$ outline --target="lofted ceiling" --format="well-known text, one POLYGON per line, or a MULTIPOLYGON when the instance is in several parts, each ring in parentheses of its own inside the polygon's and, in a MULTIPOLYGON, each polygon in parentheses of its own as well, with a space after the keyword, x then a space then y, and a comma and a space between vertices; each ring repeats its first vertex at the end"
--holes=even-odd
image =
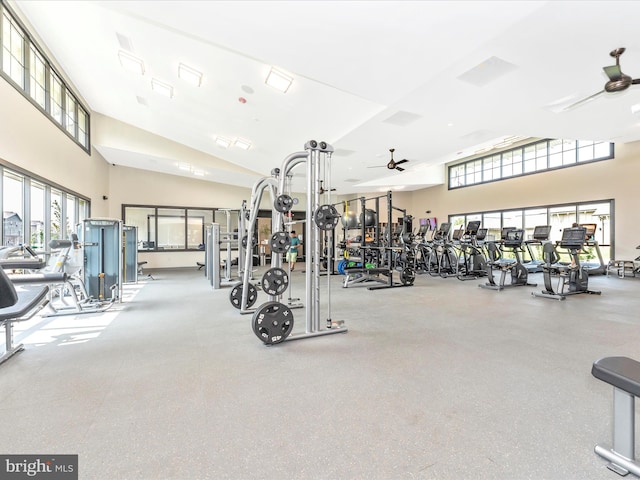
MULTIPOLYGON (((592 1, 203 1, 25 1, 9 2, 43 41, 102 126, 92 141, 107 162, 249 187, 311 139, 329 142, 335 149, 331 162, 331 186, 343 193, 425 188, 444 182, 443 163, 473 155, 479 150, 518 139, 543 137, 628 142, 640 140, 640 117, 631 111, 640 101, 640 84, 618 93, 604 93, 571 109, 565 107, 602 90, 607 79, 602 67, 616 63, 608 53, 619 46, 627 49, 621 58, 622 72, 640 78, 640 41, 634 19, 640 18, 640 2, 592 1), (294 78, 286 94, 264 83, 272 66, 294 78), (202 85, 196 88, 177 77, 181 62, 203 73, 202 85), (144 75, 123 68, 118 57, 122 50, 144 61, 144 75), (217 137, 249 140, 252 148, 222 147, 215 142, 217 137), (390 148, 395 148, 394 160, 409 159, 404 172, 386 169, 390 148), (173 86, 172 99, 151 90, 151 78, 173 86)), ((302 171, 293 177, 293 191, 305 190, 302 171)))

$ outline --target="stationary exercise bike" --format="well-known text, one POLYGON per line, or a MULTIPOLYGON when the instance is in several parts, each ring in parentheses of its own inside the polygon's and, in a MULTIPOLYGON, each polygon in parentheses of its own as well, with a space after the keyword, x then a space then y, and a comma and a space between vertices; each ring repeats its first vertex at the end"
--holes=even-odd
POLYGON ((493 241, 487 245, 489 260, 486 267, 488 282, 478 286, 485 288, 497 290, 501 290, 508 287, 525 286, 537 286, 537 284, 528 282, 528 271, 522 262, 524 229, 511 229, 507 230, 500 249, 493 241), (493 273, 493 268, 501 270, 501 274, 499 284, 496 284, 493 273), (513 260, 506 260, 502 258, 502 252, 506 250, 514 255, 513 260), (506 284, 506 276, 509 271, 511 275, 511 283, 506 284))
POLYGON ((543 248, 543 274, 545 289, 540 293, 532 293, 535 297, 550 298, 560 300, 564 300, 566 296, 585 293, 600 295, 601 291, 589 290, 588 285, 589 274, 587 269, 580 265, 579 253, 583 246, 586 239, 586 229, 582 227, 565 228, 559 246, 567 250, 572 260, 571 264, 559 264, 559 256, 553 243, 546 243, 543 248), (558 279, 556 289, 553 285, 553 276, 558 279))

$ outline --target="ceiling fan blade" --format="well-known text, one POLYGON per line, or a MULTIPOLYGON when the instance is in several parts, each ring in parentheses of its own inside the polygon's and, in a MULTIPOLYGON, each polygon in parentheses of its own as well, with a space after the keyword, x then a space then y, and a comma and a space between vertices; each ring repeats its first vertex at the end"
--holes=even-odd
POLYGON ((400 164, 406 163, 410 160, 404 159, 401 160, 394 163, 397 165, 401 165, 400 164))
POLYGON ((603 69, 611 81, 616 81, 621 79, 622 75, 621 69, 619 65, 611 65, 613 66, 603 67, 603 69))
POLYGON ((631 83, 634 84, 640 84, 640 78, 636 79, 633 79, 631 83))
POLYGON ((388 168, 387 165, 378 165, 376 166, 369 166, 366 168, 388 168))
POLYGON ((401 172, 405 170, 404 168, 396 166, 395 169, 396 170, 401 172))
POLYGON ((605 93, 605 89, 594 94, 584 98, 562 109, 562 111, 567 111, 590 101, 594 99, 604 93, 605 93))

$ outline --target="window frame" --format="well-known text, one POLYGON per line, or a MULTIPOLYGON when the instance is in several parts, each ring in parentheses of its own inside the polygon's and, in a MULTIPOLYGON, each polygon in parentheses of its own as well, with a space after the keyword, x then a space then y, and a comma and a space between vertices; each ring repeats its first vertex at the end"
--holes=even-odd
POLYGON ((559 169, 573 167, 615 158, 615 148, 613 143, 582 140, 552 139, 543 139, 528 143, 512 148, 449 165, 447 169, 447 180, 448 190, 452 190, 546 172, 559 169), (579 148, 592 148, 593 158, 586 160, 580 160, 579 148), (478 161, 482 164, 480 181, 476 181, 477 177, 468 173, 470 168, 474 169, 478 161), (603 149, 603 145, 608 145, 608 154, 601 156, 596 156, 598 151, 603 149), (559 160, 558 165, 550 166, 552 156, 557 156, 559 160), (533 165, 533 170, 527 171, 527 165, 533 165), (485 172, 491 172, 491 178, 486 178, 485 172), (494 164, 499 156, 499 168, 494 164), (485 168, 487 164, 492 164, 492 168, 485 168), (566 164, 566 158, 573 158, 566 164))

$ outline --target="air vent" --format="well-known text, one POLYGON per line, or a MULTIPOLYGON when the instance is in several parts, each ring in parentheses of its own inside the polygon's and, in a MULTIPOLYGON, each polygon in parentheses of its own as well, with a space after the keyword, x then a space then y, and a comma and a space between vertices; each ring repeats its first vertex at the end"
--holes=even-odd
POLYGON ((336 156, 344 157, 349 156, 355 153, 355 151, 346 149, 335 149, 333 155, 336 156))
POLYGON ((416 121, 423 116, 409 112, 403 111, 399 111, 392 115, 382 122, 400 126, 406 126, 416 121))
POLYGON ((457 77, 458 79, 476 86, 481 87, 485 86, 517 68, 516 66, 497 57, 493 56, 478 65, 457 77))

